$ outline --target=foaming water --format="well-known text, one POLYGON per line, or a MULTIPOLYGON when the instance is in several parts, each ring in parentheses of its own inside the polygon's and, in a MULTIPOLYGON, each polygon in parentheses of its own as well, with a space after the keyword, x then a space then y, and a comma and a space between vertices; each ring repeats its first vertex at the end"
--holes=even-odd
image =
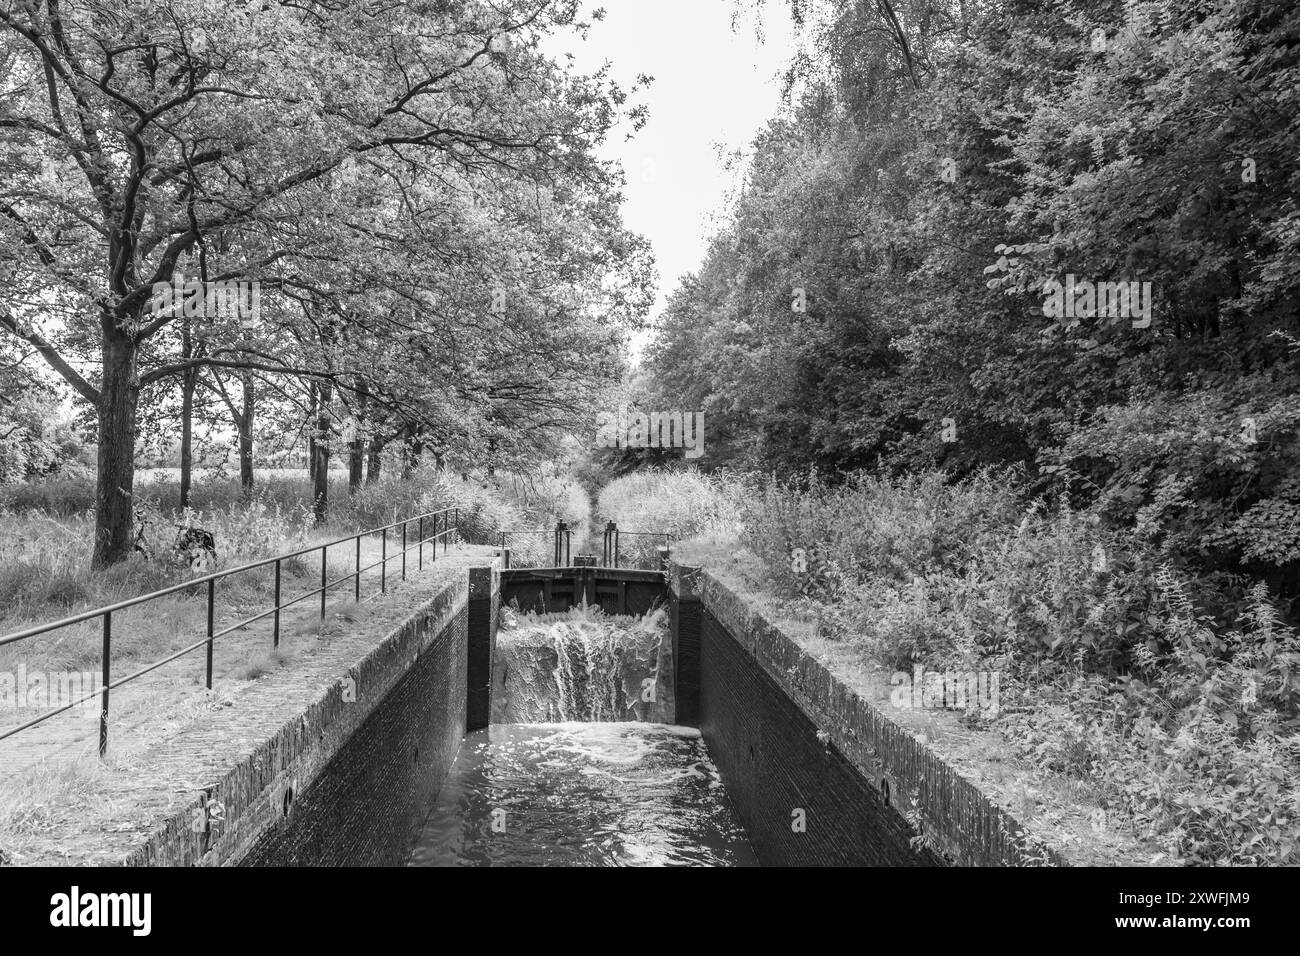
POLYGON ((606 615, 597 608, 585 608, 557 614, 519 616, 504 608, 494 657, 492 721, 499 724, 582 721, 629 721, 671 722, 674 714, 672 643, 667 614, 662 608, 642 617, 606 615))
POLYGON ((407 863, 413 866, 637 866, 672 865, 753 866, 758 864, 697 729, 642 722, 606 722, 602 723, 500 724, 467 735, 407 863))

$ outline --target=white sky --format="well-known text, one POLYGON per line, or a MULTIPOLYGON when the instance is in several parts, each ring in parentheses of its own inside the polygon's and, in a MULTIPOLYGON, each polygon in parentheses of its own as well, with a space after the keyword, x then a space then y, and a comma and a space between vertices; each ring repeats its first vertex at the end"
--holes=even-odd
MULTIPOLYGON (((732 28, 733 0, 594 0, 592 5, 605 7, 605 20, 594 23, 585 44, 575 36, 556 37, 552 53, 573 52, 575 69, 588 74, 609 60, 613 79, 629 89, 640 72, 655 79, 634 101, 648 105, 649 121, 629 142, 626 128, 614 133, 602 151, 603 157, 623 162, 627 180, 624 216, 626 227, 646 237, 653 246, 660 277, 655 316, 683 274, 694 270, 702 260, 710 230, 709 216, 719 212, 737 174, 725 171, 720 151, 747 150, 753 137, 777 111, 780 101, 780 74, 793 53, 793 30, 785 0, 768 0, 762 11, 763 42, 755 36, 753 13, 732 28)), ((638 335, 633 352, 639 352, 647 337, 638 335)))

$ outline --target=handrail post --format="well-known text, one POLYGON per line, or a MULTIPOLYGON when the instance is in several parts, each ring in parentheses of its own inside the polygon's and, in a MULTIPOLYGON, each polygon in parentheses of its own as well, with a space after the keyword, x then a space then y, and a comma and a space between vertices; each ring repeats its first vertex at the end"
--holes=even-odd
POLYGON ((212 690, 213 664, 215 584, 217 579, 213 578, 208 580, 207 613, 207 637, 206 660, 206 686, 207 690, 212 690))
POLYGON ((449 545, 450 515, 446 513, 446 509, 444 509, 444 531, 443 535, 444 551, 444 556, 446 555, 449 545))
POLYGON ((282 580, 281 559, 277 558, 275 562, 274 585, 274 612, 273 635, 273 647, 278 648, 280 636, 280 623, 282 580))
POLYGON ((437 520, 438 512, 433 513, 433 529, 431 557, 431 562, 436 564, 437 558, 438 530, 438 524, 437 520))
POLYGON ((108 611, 103 614, 101 663, 102 685, 99 742, 99 755, 102 760, 106 756, 108 737, 109 690, 111 682, 111 654, 112 612, 108 611))
POLYGON ((381 554, 381 593, 386 593, 386 574, 387 552, 387 527, 383 527, 381 534, 382 535, 381 554))
POLYGON ((419 537, 417 570, 422 570, 423 564, 424 519, 424 515, 421 515, 418 520, 418 527, 417 532, 419 537))
POLYGON ((359 604, 360 598, 361 551, 361 536, 359 533, 355 538, 355 565, 354 588, 354 601, 359 604))
POLYGON ((402 557, 401 572, 402 580, 406 581, 407 549, 407 522, 403 520, 402 527, 402 557))
POLYGON ((567 522, 561 520, 557 523, 555 531, 555 567, 568 567, 571 556, 569 544, 571 533, 568 528, 567 522))

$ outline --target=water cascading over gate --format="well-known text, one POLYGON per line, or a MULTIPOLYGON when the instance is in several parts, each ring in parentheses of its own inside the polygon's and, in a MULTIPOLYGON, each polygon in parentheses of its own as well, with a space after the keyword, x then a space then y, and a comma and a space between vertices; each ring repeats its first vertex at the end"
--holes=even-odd
POLYGON ((492 723, 649 721, 659 723, 674 722, 672 646, 666 611, 659 609, 642 616, 606 615, 598 608, 587 607, 563 613, 519 615, 503 608, 494 664, 492 696, 492 723))

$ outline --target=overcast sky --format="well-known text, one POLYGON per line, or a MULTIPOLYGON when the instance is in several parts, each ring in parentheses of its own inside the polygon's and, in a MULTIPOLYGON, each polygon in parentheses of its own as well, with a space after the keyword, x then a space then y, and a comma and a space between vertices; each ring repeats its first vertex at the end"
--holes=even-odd
POLYGON ((613 78, 629 89, 640 72, 656 79, 637 99, 649 106, 649 122, 628 142, 625 129, 612 137, 602 153, 622 162, 627 175, 625 224, 651 241, 660 275, 656 315, 681 275, 694 270, 703 258, 711 215, 719 211, 736 175, 725 171, 719 152, 745 148, 780 105, 780 74, 792 52, 793 32, 785 0, 769 0, 762 15, 763 43, 757 39, 752 18, 732 27, 733 0, 603 0, 607 18, 594 24, 585 43, 572 36, 558 39, 556 50, 573 52, 575 69, 590 73, 609 60, 613 78))

